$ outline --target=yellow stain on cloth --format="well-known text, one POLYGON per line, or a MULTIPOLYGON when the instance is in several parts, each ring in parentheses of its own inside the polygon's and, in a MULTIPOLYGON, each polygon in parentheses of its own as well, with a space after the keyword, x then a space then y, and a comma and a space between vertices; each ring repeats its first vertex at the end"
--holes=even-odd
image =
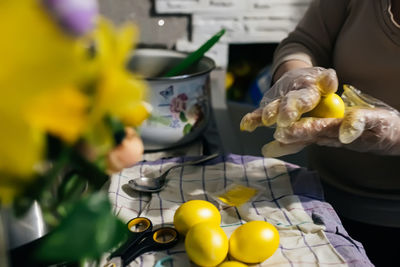
POLYGON ((254 188, 235 184, 224 193, 218 196, 218 199, 224 203, 228 205, 236 207, 241 205, 247 202, 252 198, 258 193, 258 190, 254 188))

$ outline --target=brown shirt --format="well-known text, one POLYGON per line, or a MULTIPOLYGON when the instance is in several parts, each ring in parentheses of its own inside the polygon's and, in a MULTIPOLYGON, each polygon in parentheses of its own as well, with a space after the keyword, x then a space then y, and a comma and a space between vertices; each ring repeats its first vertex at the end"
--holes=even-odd
MULTIPOLYGON (((335 68, 341 84, 345 83, 350 84, 364 92, 387 103, 400 111, 400 27, 393 18, 390 0, 315 0, 311 4, 304 17, 296 28, 279 46, 276 50, 273 67, 273 71, 283 62, 293 59, 302 60, 316 66, 335 68)), ((367 153, 360 153, 344 149, 313 146, 310 149, 310 165, 319 171, 323 180, 346 195, 348 199, 345 204, 341 213, 359 220, 385 225, 400 226, 400 156, 380 156, 367 153), (351 207, 355 196, 364 197, 373 201, 375 207, 371 210, 370 204, 366 209, 351 207), (373 218, 373 214, 364 213, 385 210, 390 218, 380 219, 373 218)))

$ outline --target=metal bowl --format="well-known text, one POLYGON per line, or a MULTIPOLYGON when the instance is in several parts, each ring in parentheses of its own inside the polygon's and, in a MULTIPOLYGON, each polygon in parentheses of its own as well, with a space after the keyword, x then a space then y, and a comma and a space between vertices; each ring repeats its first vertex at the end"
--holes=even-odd
POLYGON ((156 151, 170 148, 188 143, 199 137, 206 127, 209 120, 211 103, 210 94, 210 83, 209 74, 215 67, 214 61, 208 57, 204 57, 195 64, 188 68, 185 72, 178 76, 170 77, 163 77, 163 74, 172 68, 184 59, 188 54, 186 53, 163 49, 154 49, 146 48, 144 49, 136 49, 133 54, 128 63, 128 68, 134 73, 142 75, 146 80, 150 88, 148 98, 149 102, 153 108, 151 117, 142 124, 139 130, 146 151, 156 151))

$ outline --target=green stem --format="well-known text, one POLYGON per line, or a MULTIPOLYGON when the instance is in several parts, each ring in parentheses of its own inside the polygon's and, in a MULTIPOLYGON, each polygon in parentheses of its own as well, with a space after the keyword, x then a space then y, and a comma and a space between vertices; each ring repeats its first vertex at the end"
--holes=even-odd
POLYGON ((73 168, 75 168, 78 174, 84 178, 89 182, 89 184, 93 189, 98 190, 108 181, 109 177, 105 172, 99 169, 96 165, 89 161, 77 152, 73 152, 73 168))
MULTIPOLYGON (((44 192, 51 192, 51 187, 54 181, 70 159, 71 149, 70 147, 64 147, 61 152, 60 155, 56 161, 54 161, 53 165, 49 171, 45 176, 40 176, 32 182, 24 185, 25 189, 23 194, 20 194, 25 197, 18 198, 14 204, 14 210, 17 216, 24 214, 31 205, 33 200, 38 200, 42 198, 44 192)), ((44 209, 46 206, 41 203, 44 209)), ((52 207, 52 204, 48 205, 52 207)), ((52 201, 49 202, 52 203, 52 201)))
POLYGON ((222 29, 208 40, 199 48, 195 51, 190 54, 181 62, 164 75, 166 77, 170 77, 178 75, 184 70, 202 58, 205 53, 220 39, 225 32, 225 29, 222 29))

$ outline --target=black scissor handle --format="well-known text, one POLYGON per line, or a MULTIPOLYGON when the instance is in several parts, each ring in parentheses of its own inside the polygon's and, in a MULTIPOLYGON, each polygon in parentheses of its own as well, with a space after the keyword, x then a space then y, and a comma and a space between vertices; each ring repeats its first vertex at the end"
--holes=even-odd
POLYGON ((136 217, 127 222, 127 226, 130 231, 134 233, 140 233, 150 231, 152 230, 152 223, 148 218, 142 217, 136 217))
POLYGON ((136 245, 138 243, 145 237, 146 233, 147 233, 151 232, 152 228, 152 223, 148 218, 142 217, 137 217, 132 219, 127 222, 127 226, 130 232, 129 236, 126 242, 124 243, 115 251, 107 258, 110 259, 114 257, 121 256, 127 252, 131 247, 136 245))
POLYGON ((178 240, 179 235, 176 229, 171 227, 163 227, 153 231, 152 240, 154 241, 154 245, 159 247, 163 249, 162 247, 171 248, 178 240))
POLYGON ((171 227, 163 227, 154 231, 150 234, 147 234, 145 239, 144 239, 136 246, 132 247, 122 256, 122 260, 123 266, 127 265, 137 257, 146 252, 153 251, 158 251, 167 249, 172 247, 178 243, 179 239, 179 235, 176 229, 171 227))

